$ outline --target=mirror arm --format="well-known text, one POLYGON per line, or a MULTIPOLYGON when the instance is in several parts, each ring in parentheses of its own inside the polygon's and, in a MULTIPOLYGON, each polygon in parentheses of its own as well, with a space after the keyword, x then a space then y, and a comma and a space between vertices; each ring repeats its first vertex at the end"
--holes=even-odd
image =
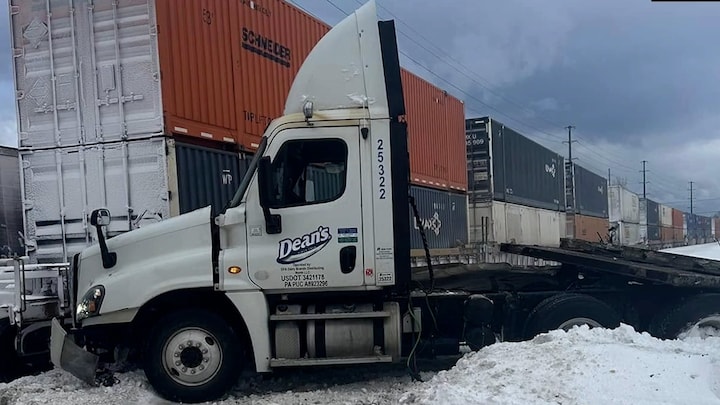
POLYGON ((117 262, 117 254, 114 252, 109 252, 109 250, 106 243, 105 236, 102 231, 102 225, 96 225, 102 260, 104 269, 108 269, 114 267, 117 262))
POLYGON ((278 234, 282 232, 282 225, 281 216, 276 214, 271 214, 269 207, 263 207, 263 212, 266 224, 266 234, 278 234))

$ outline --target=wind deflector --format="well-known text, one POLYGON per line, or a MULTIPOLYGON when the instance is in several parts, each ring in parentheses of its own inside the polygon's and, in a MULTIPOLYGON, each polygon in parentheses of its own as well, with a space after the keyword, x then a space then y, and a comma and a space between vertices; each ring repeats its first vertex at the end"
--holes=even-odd
POLYGON ((401 70, 398 53, 395 25, 393 20, 388 21, 379 21, 378 24, 385 80, 386 84, 386 90, 388 101, 388 108, 389 116, 394 120, 401 116, 405 116, 405 110, 404 97, 401 79, 401 70))

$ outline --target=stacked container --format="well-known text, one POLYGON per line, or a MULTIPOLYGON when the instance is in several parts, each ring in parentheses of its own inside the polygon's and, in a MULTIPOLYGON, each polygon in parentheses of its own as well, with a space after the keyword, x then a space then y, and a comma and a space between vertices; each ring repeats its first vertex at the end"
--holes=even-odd
MULTIPOLYGON (((160 0, 34 2, 11 0, 11 25, 25 212, 28 253, 40 262, 67 260, 92 241, 88 218, 91 210, 104 206, 112 211, 111 235, 209 205, 220 211, 239 185, 247 164, 269 122, 282 114, 287 93, 304 58, 330 27, 282 0, 205 2, 160 0)), ((423 224, 436 215, 436 206, 446 207, 446 193, 453 193, 454 206, 461 205, 467 182, 464 139, 464 107, 460 101, 404 70, 402 74, 410 135, 412 182, 438 194, 436 198, 425 198, 428 192, 412 190, 419 200, 423 224)), ((467 225, 463 215, 443 223, 454 236, 442 236, 446 241, 459 239, 467 225)))
POLYGON ((672 208, 672 218, 673 236, 673 240, 678 243, 682 242, 682 243, 686 242, 686 224, 685 224, 683 212, 677 209, 672 208))
POLYGON ((4 256, 9 257, 21 253, 21 246, 19 236, 23 229, 22 216, 21 188, 19 170, 19 157, 17 149, 8 147, 0 146, 0 257, 4 256))
MULTIPOLYGON (((579 165, 572 163, 572 176, 566 180, 566 205, 568 210, 572 210, 573 215, 567 217, 572 218, 572 229, 574 238, 593 242, 608 241, 609 224, 608 220, 609 212, 609 206, 607 179, 579 165), (572 183, 568 182, 572 178, 572 183)), ((571 162, 565 160, 566 174, 571 162)))
POLYGON ((611 234, 616 235, 613 239, 614 243, 630 246, 640 244, 642 241, 640 237, 640 199, 638 195, 620 185, 614 185, 609 187, 608 195, 610 228, 612 229, 611 234))
POLYGON ((659 215, 660 237, 661 242, 675 242, 675 234, 673 228, 673 211, 672 207, 663 204, 659 204, 659 215))
POLYGON ((660 241, 661 237, 660 232, 660 211, 659 204, 653 200, 640 198, 640 238, 646 242, 660 241))
POLYGON ((563 157, 490 117, 471 118, 465 121, 467 157, 468 192, 470 204, 469 218, 471 243, 500 243, 513 241, 520 243, 556 246, 565 234, 565 212, 563 189, 563 157))

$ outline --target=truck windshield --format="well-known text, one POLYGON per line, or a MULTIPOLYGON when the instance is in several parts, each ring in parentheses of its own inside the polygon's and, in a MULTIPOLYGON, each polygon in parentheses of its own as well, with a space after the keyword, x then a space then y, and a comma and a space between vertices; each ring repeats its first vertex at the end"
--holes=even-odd
POLYGON ((251 180, 254 174, 257 169, 259 159, 263 156, 267 145, 267 137, 264 135, 258 147, 258 148, 249 165, 248 169, 241 182, 233 198, 230 202, 229 206, 230 208, 238 206, 245 194, 251 180))

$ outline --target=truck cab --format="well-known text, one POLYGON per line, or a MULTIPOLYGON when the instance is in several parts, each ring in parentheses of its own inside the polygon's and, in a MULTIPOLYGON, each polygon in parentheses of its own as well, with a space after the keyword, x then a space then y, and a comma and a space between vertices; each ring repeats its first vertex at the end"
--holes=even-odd
POLYGON ((278 367, 392 362, 409 353, 419 328, 419 311, 409 311, 410 255, 409 236, 409 161, 402 86, 393 21, 377 21, 374 1, 370 1, 334 27, 317 44, 300 69, 289 92, 283 116, 270 123, 234 198, 213 218, 211 206, 107 239, 102 230, 109 223, 110 213, 103 209, 92 212, 91 223, 97 228, 99 242, 75 256, 69 276, 75 310, 69 317, 52 320, 51 358, 53 363, 94 385, 99 362, 116 360, 121 346, 129 346, 139 354, 149 381, 164 398, 188 402, 212 400, 227 391, 243 369, 266 373, 278 367))

